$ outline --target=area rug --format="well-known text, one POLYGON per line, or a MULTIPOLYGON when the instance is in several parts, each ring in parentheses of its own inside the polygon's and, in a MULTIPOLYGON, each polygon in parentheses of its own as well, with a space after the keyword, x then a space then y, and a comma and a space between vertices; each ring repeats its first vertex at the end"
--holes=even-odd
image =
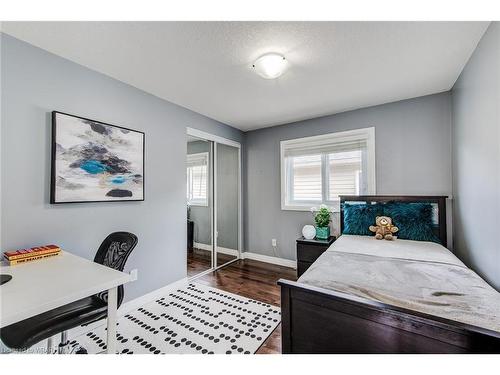
MULTIPOLYGON (((280 309, 265 303, 243 297, 197 283, 190 283, 119 318, 117 328, 117 354, 250 354, 254 354, 281 321, 280 309)), ((70 343, 75 346, 80 345, 90 353, 99 353, 106 349, 106 329, 104 324, 78 337, 70 343)))

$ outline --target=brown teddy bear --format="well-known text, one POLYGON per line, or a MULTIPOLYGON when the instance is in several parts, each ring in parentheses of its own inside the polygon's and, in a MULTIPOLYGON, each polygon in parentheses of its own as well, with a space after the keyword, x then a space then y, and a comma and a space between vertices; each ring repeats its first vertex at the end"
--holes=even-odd
POLYGON ((372 232, 376 233, 375 238, 379 240, 384 239, 389 240, 393 240, 394 238, 393 234, 399 230, 397 226, 392 225, 392 218, 385 216, 376 216, 376 226, 370 226, 369 229, 372 232))

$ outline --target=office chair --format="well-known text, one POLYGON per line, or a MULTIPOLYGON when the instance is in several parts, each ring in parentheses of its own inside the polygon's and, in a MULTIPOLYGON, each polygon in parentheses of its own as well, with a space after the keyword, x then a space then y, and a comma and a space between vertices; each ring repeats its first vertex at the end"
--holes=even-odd
MULTIPOLYGON (((83 325, 87 325, 107 317, 107 290, 97 294, 71 303, 35 316, 0 329, 0 338, 7 347, 16 350, 24 350, 45 339, 49 339, 47 351, 51 345, 51 337, 61 332, 61 342, 58 347, 59 354, 68 352, 67 330, 83 325)), ((129 256, 137 244, 138 240, 134 234, 126 232, 114 232, 107 236, 100 246, 93 261, 122 272, 129 256)), ((123 301, 124 291, 122 284, 118 288, 118 297, 117 306, 119 307, 123 301)), ((79 353, 85 353, 85 350, 80 350, 79 353)))

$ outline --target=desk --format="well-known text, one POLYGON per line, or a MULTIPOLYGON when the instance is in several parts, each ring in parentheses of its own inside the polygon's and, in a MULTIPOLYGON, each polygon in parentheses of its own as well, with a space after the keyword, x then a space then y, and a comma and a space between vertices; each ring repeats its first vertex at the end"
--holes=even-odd
POLYGON ((116 347, 117 293, 117 287, 132 280, 130 275, 107 267, 64 251, 59 255, 52 257, 14 266, 0 265, 0 273, 12 275, 12 280, 0 286, 0 326, 6 326, 103 291, 108 290, 107 349, 107 353, 115 353, 116 347))

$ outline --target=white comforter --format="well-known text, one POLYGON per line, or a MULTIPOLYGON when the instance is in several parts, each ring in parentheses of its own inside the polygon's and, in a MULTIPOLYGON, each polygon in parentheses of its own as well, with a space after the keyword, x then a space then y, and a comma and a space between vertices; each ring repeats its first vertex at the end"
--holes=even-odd
POLYGON ((300 282, 361 297, 465 323, 500 332, 500 294, 479 277, 476 273, 469 269, 449 251, 442 246, 434 243, 403 240, 387 241, 365 236, 342 235, 298 280, 300 282))

